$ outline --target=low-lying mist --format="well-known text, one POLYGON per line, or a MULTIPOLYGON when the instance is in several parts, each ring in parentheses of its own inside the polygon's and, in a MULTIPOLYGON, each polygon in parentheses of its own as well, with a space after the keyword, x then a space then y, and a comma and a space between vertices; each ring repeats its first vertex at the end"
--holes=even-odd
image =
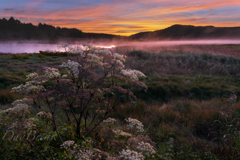
MULTIPOLYGON (((153 47, 165 47, 170 48, 173 46, 194 45, 213 45, 234 44, 240 44, 240 40, 223 40, 218 39, 214 40, 185 40, 153 41, 114 41, 110 42, 108 41, 104 42, 104 41, 99 42, 93 41, 95 42, 87 41, 85 43, 86 43, 99 47, 107 48, 118 47, 131 47, 135 49, 144 49, 153 47)), ((58 52, 64 51, 64 47, 59 47, 67 42, 57 42, 51 43, 40 41, 25 41, 17 42, 11 41, 9 42, 0 42, 0 53, 39 53, 39 51, 60 51, 58 52)), ((67 43, 71 46, 81 46, 84 42, 83 41, 77 41, 79 42, 74 41, 74 42, 67 43)))
POLYGON ((228 44, 240 44, 240 40, 169 40, 167 41, 151 41, 133 42, 123 42, 117 45, 118 46, 147 46, 145 47, 152 46, 161 46, 184 45, 210 45, 217 44, 215 45, 228 44))

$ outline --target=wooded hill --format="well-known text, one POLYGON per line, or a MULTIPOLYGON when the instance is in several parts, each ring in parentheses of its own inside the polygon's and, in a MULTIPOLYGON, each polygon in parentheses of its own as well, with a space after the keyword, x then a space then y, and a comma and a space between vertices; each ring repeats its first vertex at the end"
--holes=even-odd
POLYGON ((125 36, 121 36, 109 34, 99 33, 85 33, 75 28, 67 28, 53 27, 55 26, 40 23, 36 26, 30 23, 23 23, 18 20, 12 17, 8 20, 4 18, 0 20, 0 40, 18 40, 22 39, 27 40, 42 40, 46 39, 51 40, 60 40, 64 38, 76 38, 96 39, 119 40, 147 40, 145 41, 152 40, 173 40, 196 39, 240 39, 240 27, 225 27, 203 26, 181 25, 174 25, 165 29, 155 31, 147 32, 142 32, 128 36, 130 37, 125 36))
POLYGON ((171 39, 169 40, 195 39, 240 39, 240 27, 222 27, 206 26, 202 26, 182 25, 174 25, 165 29, 164 29, 151 32, 141 32, 130 36, 129 38, 135 40, 162 40, 171 39))
POLYGON ((0 40, 9 40, 28 39, 26 40, 34 39, 39 40, 44 39, 57 40, 63 38, 83 38, 104 39, 113 39, 117 38, 121 40, 122 36, 113 35, 109 34, 97 33, 85 33, 75 28, 67 28, 53 27, 55 26, 40 23, 36 26, 30 23, 23 23, 11 17, 9 20, 5 19, 6 18, 0 19, 0 40))

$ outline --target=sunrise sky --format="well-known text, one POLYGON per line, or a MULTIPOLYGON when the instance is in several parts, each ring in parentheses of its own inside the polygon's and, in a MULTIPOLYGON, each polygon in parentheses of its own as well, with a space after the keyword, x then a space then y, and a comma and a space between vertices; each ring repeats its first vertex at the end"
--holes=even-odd
POLYGON ((240 26, 240 0, 176 0, 178 1, 172 0, 0 0, 0 18, 10 18, 11 16, 23 22, 28 23, 30 22, 36 25, 40 22, 55 26, 80 29, 84 32, 106 33, 120 35, 130 35, 138 32, 147 31, 152 31, 166 28, 174 24, 192 25, 201 26, 211 25, 216 26, 227 27, 240 26))

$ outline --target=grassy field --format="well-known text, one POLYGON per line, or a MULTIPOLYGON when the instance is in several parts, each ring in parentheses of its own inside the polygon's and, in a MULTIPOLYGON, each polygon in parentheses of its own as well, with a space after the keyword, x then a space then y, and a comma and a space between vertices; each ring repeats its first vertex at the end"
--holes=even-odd
MULTIPOLYGON (((178 45, 154 46, 144 46, 137 45, 139 46, 125 47, 126 48, 138 50, 136 49, 143 50, 149 52, 159 53, 160 52, 164 53, 165 52, 188 53, 209 53, 219 55, 223 55, 239 57, 240 55, 239 50, 240 52, 240 45, 238 44, 225 44, 221 45, 217 44, 201 45, 200 44, 198 45, 178 45)), ((124 47, 120 47, 123 48, 124 48, 124 47)))
MULTIPOLYGON (((118 85, 123 88, 131 88, 131 90, 138 98, 134 105, 128 101, 122 100, 120 104, 108 115, 118 121, 113 125, 108 125, 101 124, 97 127, 95 132, 89 136, 93 142, 100 138, 99 143, 94 143, 89 146, 97 148, 106 154, 113 155, 133 144, 133 138, 119 138, 114 141, 110 141, 112 135, 108 129, 111 128, 120 128, 124 131, 132 133, 132 137, 142 136, 151 140, 145 141, 154 146, 156 152, 153 157, 145 156, 145 159, 174 159, 178 160, 207 159, 219 159, 223 160, 232 159, 239 159, 240 155, 240 126, 239 122, 240 106, 240 102, 238 96, 240 93, 240 58, 238 58, 240 51, 239 45, 211 45, 207 46, 184 46, 180 50, 174 49, 170 50, 165 48, 156 53, 156 48, 152 52, 141 50, 129 50, 125 48, 118 48, 114 52, 124 55, 126 60, 124 64, 126 68, 139 70, 147 76, 139 79, 139 81, 145 83, 148 88, 146 92, 138 88, 132 88, 127 81, 117 81, 118 85), (142 134, 130 132, 125 125, 124 118, 130 117, 139 120, 144 126, 144 131, 142 134), (199 52, 199 48, 208 52, 214 53, 199 52), (230 55, 226 52, 230 50, 230 55)), ((58 66, 67 60, 76 61, 79 55, 64 53, 54 53, 42 52, 38 54, 23 54, 19 55, 5 54, 0 54, 0 96, 1 110, 7 109, 16 100, 25 96, 11 92, 12 88, 26 82, 26 75, 34 72, 43 73, 43 68, 48 67, 57 68, 62 74, 68 71, 58 66)), ((59 157, 65 154, 64 150, 58 149, 62 141, 41 143, 39 142, 33 142, 29 144, 24 141, 2 140, 0 147, 0 154, 3 159, 53 159, 55 155, 59 157)), ((69 122, 75 118, 65 118, 64 113, 57 109, 56 122, 68 129, 67 131, 59 132, 66 141, 70 138, 78 142, 78 138, 73 135, 74 124, 69 122)), ((7 127, 19 117, 13 116, 4 116, 1 113, 1 136, 3 137, 7 127)), ((29 118, 34 116, 37 112, 31 109, 32 113, 28 115, 29 118)), ((40 131, 42 132, 52 129, 46 128, 40 131)), ((46 87, 52 83, 45 83, 44 86, 46 87)))

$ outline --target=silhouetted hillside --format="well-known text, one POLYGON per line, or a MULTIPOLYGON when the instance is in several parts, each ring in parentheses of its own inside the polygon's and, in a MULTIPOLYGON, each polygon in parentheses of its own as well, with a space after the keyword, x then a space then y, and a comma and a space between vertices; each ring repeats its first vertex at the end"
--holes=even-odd
POLYGON ((0 20, 0 40, 7 40, 28 39, 46 39, 55 40, 63 38, 84 38, 103 39, 107 39, 122 38, 122 36, 118 36, 109 34, 97 33, 85 33, 80 30, 73 28, 70 29, 66 28, 55 27, 50 25, 44 24, 39 23, 38 26, 36 26, 30 23, 22 23, 18 20, 17 20, 12 17, 8 20, 4 18, 0 20))
POLYGON ((162 30, 159 30, 151 32, 141 32, 130 36, 129 38, 133 40, 155 40, 174 39, 218 39, 222 38, 224 39, 228 38, 233 39, 240 39, 240 27, 217 27, 211 26, 197 27, 189 25, 174 25, 170 27, 162 30))
POLYGON ((66 28, 55 27, 51 25, 43 24, 40 23, 36 26, 30 23, 22 23, 18 20, 17 20, 12 17, 8 20, 4 18, 0 20, 0 40, 16 40, 23 39, 27 40, 32 39, 39 40, 43 39, 56 40, 64 38, 83 38, 90 39, 125 40, 167 40, 200 39, 240 39, 240 27, 217 27, 211 26, 197 27, 189 25, 174 25, 168 28, 151 32, 141 32, 127 37, 101 33, 85 33, 80 30, 73 28, 70 29, 66 28))

